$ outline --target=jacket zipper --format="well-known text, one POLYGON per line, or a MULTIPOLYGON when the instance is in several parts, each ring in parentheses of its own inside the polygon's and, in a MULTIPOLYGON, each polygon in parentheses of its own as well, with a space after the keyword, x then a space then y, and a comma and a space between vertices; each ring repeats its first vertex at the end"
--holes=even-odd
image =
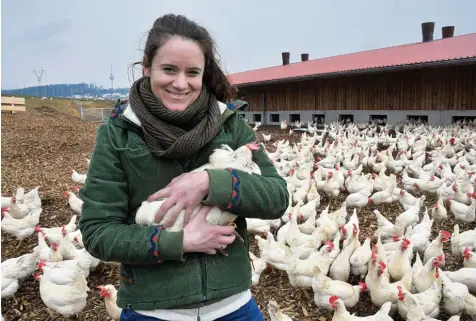
POLYGON ((200 314, 200 310, 205 304, 206 299, 207 301, 206 290, 206 283, 207 279, 206 274, 206 265, 204 256, 207 254, 199 254, 199 258, 201 274, 202 290, 202 298, 203 300, 200 307, 198 309, 197 321, 201 321, 200 314))
MULTIPOLYGON (((201 303, 201 307, 203 307, 207 298, 206 295, 206 266, 204 260, 204 254, 199 256, 200 266, 202 277, 201 279, 202 283, 202 296, 203 302, 201 303)), ((140 126, 139 126, 128 119, 123 115, 122 114, 118 116, 125 121, 136 128, 140 128, 140 126)), ((200 308, 198 308, 197 321, 201 321, 200 314, 200 308)), ((181 167, 183 172, 185 172, 185 171, 181 164, 177 161, 174 161, 181 167)), ((133 281, 129 278, 129 282, 133 281)))

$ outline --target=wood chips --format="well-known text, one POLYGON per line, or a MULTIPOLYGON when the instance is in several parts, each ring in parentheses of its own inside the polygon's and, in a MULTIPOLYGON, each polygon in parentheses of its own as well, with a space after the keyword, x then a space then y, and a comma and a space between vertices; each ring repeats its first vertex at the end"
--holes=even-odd
MULTIPOLYGON (((85 158, 89 157, 94 147, 97 124, 85 122, 58 112, 48 107, 31 107, 25 113, 9 114, 2 114, 2 155, 1 159, 2 171, 2 196, 10 196, 19 186, 29 190, 39 185, 43 204, 43 212, 39 224, 46 227, 59 226, 68 222, 73 213, 63 193, 74 186, 69 171, 70 167, 81 173, 86 172, 87 164, 85 158)), ((268 321, 267 304, 269 300, 276 300, 283 311, 296 320, 332 320, 332 313, 318 310, 312 300, 313 294, 311 289, 307 290, 311 300, 306 299, 302 291, 292 288, 285 272, 271 271, 262 273, 259 285, 251 290, 268 321)), ((6 320, 50 320, 46 307, 40 298, 38 282, 31 276, 22 282, 14 298, 2 300, 2 313, 6 320)), ((78 318, 72 316, 70 320, 107 320, 108 318, 103 302, 96 289, 98 285, 110 283, 118 286, 118 272, 102 264, 88 276, 88 286, 91 290, 88 294, 88 304, 78 318)), ((360 237, 362 242, 374 232, 377 223, 372 212, 376 207, 391 220, 404 210, 398 203, 388 205, 368 206, 362 209, 359 216, 361 232, 360 237)), ((17 251, 18 241, 13 237, 2 232, 1 244, 3 260, 31 252, 37 241, 36 233, 25 240, 17 251)), ((368 293, 364 293, 356 309, 350 310, 360 316, 373 315, 378 309, 371 304, 368 293)), ((445 246, 447 269, 454 270, 462 267, 462 257, 452 257, 449 242, 445 246)), ((263 127, 257 132, 262 133, 272 133, 271 144, 277 140, 288 136, 277 127, 263 127)), ((452 215, 448 214, 449 218, 442 227, 452 233, 455 222, 452 215)), ((331 205, 330 210, 336 210, 346 198, 342 195, 331 205)), ((436 197, 427 194, 426 206, 431 207, 436 201, 436 197)), ((460 223, 461 231, 476 227, 474 223, 470 224, 460 223)), ((329 201, 323 195, 319 210, 325 209, 329 201)), ((448 318, 443 311, 439 316, 443 321, 448 318)), ((252 251, 258 254, 253 238, 252 251)), ((470 320, 468 316, 463 316, 460 320, 470 320)), ((432 239, 437 233, 433 226, 432 239)), ((54 319, 63 320, 57 313, 54 319)), ((298 138, 298 134, 294 134, 293 141, 298 138)), ((354 278, 351 283, 356 284, 358 280, 354 278)), ((394 320, 401 320, 400 316, 395 316, 394 320)))

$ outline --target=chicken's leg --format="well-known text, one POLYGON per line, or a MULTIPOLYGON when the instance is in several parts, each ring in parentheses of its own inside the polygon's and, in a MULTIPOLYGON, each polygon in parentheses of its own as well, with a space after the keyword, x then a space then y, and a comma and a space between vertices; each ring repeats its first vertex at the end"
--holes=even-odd
MULTIPOLYGON (((238 232, 234 231, 233 232, 233 233, 237 239, 243 243, 244 243, 244 239, 240 236, 238 232)), ((234 226, 236 229, 236 224, 232 222, 228 223, 227 223, 224 225, 230 226, 234 226)))
MULTIPOLYGON (((233 233, 237 239, 243 243, 244 243, 244 239, 240 236, 238 232, 234 231, 233 232, 233 233)), ((225 256, 229 256, 228 255, 224 249, 218 249, 216 250, 225 256)), ((225 226, 232 226, 236 228, 236 224, 234 222, 231 222, 223 224, 225 226)))
POLYGON ((46 309, 48 314, 50 318, 51 319, 53 320, 54 319, 55 311, 52 309, 48 308, 46 309))

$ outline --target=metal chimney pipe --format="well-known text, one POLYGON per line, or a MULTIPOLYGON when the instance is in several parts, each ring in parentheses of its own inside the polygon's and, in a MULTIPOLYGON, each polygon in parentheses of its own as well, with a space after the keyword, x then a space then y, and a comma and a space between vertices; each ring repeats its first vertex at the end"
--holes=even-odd
POLYGON ((433 40, 433 36, 435 23, 433 22, 425 22, 421 24, 423 40, 423 42, 428 42, 433 40))
POLYGON ((283 65, 287 65, 289 64, 290 56, 290 52, 282 52, 282 57, 283 65))
POLYGON ((454 32, 455 26, 445 26, 443 27, 442 28, 442 38, 450 38, 454 36, 454 32))
POLYGON ((301 56, 301 61, 308 61, 309 59, 309 54, 307 53, 302 53, 301 56))

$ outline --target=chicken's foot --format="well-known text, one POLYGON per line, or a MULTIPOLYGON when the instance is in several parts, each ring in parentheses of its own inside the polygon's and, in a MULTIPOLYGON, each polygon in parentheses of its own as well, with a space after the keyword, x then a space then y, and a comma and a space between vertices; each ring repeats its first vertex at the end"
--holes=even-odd
POLYGON ((233 233, 238 240, 243 243, 244 243, 244 239, 240 236, 238 232, 234 231, 233 233))
MULTIPOLYGON (((237 239, 243 243, 244 243, 244 239, 240 236, 238 232, 234 231, 233 232, 233 233, 237 239)), ((236 224, 232 222, 228 223, 226 223, 225 226, 232 226, 236 228, 236 224)))
POLYGON ((55 311, 49 308, 46 309, 49 316, 51 320, 54 320, 55 319, 59 317, 58 316, 55 318, 54 319, 55 314, 55 311))
POLYGON ((227 256, 228 256, 227 252, 223 249, 218 249, 216 250, 222 254, 222 255, 227 256))

